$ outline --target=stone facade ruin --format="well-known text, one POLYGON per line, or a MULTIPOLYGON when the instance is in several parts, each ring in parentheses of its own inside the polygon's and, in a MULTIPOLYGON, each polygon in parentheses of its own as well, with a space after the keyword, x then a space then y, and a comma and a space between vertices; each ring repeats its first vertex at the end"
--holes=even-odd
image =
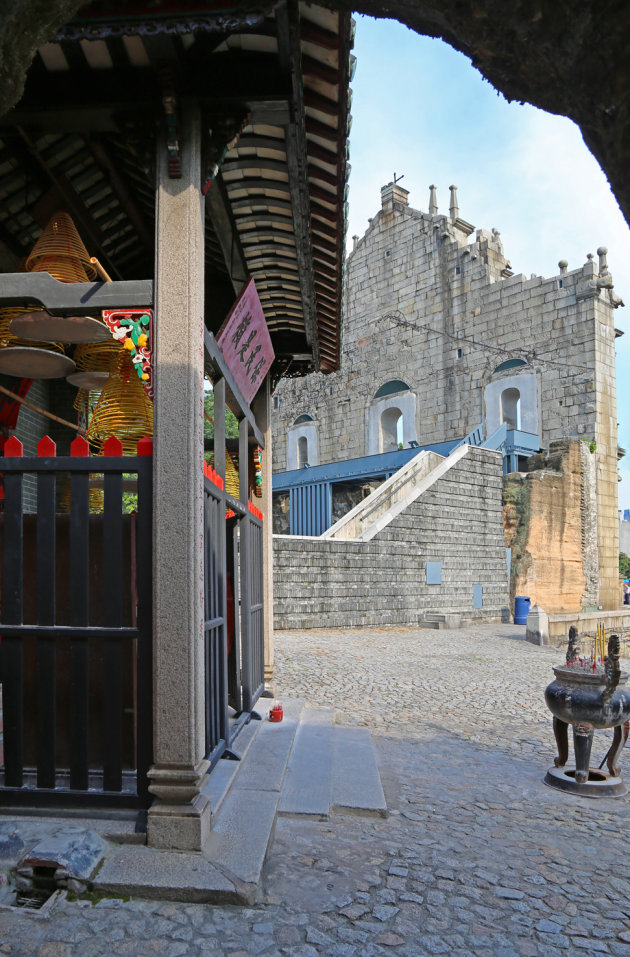
MULTIPOLYGON (((548 449, 554 441, 571 439, 586 445, 594 476, 597 595, 587 583, 573 608, 598 605, 607 610, 619 606, 617 486, 617 448, 614 309, 622 303, 614 292, 604 246, 573 271, 562 260, 554 277, 514 275, 497 230, 477 229, 460 217, 456 187, 451 187, 448 214, 438 212, 437 190, 431 186, 427 213, 408 206, 408 191, 391 182, 381 190, 381 206, 362 238, 356 237, 346 265, 344 349, 341 371, 330 375, 314 374, 302 380, 283 379, 274 393, 274 472, 382 453, 398 448, 460 439, 477 430, 487 440, 504 422, 510 430, 537 438, 535 448, 548 449)), ((526 468, 516 449, 510 470, 526 468)))
POLYGON ((563 614, 584 609, 596 610, 598 603, 598 574, 596 468, 596 456, 583 441, 567 440, 551 443, 549 451, 529 458, 527 471, 508 474, 504 479, 504 519, 506 543, 511 549, 511 598, 524 594, 530 597, 532 606, 539 605, 550 615, 563 614))

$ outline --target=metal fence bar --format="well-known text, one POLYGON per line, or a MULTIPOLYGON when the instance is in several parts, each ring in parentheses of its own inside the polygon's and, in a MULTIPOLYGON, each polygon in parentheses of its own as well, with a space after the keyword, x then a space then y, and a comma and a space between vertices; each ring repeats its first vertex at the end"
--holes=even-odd
MULTIPOLYGON (((122 685, 123 651, 122 639, 118 637, 108 637, 103 640, 103 787, 107 791, 120 791, 122 787, 123 690, 122 685)), ((123 486, 122 473, 104 474, 103 547, 103 572, 102 577, 103 599, 103 625, 119 629, 122 625, 122 566, 121 559, 123 547, 122 508, 122 492, 123 486)))
POLYGON ((218 702, 218 732, 220 739, 225 741, 229 745, 228 697, 228 673, 227 650, 228 639, 227 628, 227 579, 226 518, 225 491, 224 487, 214 506, 216 535, 215 563, 217 579, 217 600, 215 612, 217 618, 221 620, 218 629, 218 641, 216 647, 216 666, 218 678, 219 697, 218 702))
MULTIPOLYGON (((52 472, 42 472, 37 477, 36 571, 37 591, 37 624, 54 626, 56 614, 56 519, 55 515, 56 475, 52 472)), ((56 765, 56 643, 40 635, 37 639, 37 788, 54 788, 56 765)))
POLYGON ((228 745, 227 688, 227 652, 225 598, 225 498, 223 490, 206 477, 204 487, 204 614, 205 708, 206 757, 214 764, 228 745))
POLYGON ((138 635, 136 643, 137 682, 136 686, 137 708, 135 731, 136 735, 136 785, 138 800, 141 807, 148 807, 150 803, 148 772, 153 763, 153 702, 152 646, 153 634, 152 565, 153 481, 152 475, 153 459, 149 454, 137 457, 136 463, 138 490, 138 507, 136 549, 136 577, 137 599, 136 626, 138 635))
MULTIPOLYGON (((70 474, 70 551, 69 574, 70 583, 69 616, 70 625, 89 625, 89 473, 70 474)), ((88 736, 89 708, 88 686, 89 682, 89 648, 86 638, 72 637, 70 644, 70 789, 84 791, 88 790, 89 746, 88 736)))
MULTIPOLYGON (((23 683, 23 654, 21 638, 3 634, 1 645, 2 655, 3 702, 5 786, 21 788, 23 783, 23 746, 24 742, 23 683)), ((4 577, 2 600, 2 617, 10 624, 22 624, 23 564, 22 480, 21 472, 4 474, 5 504, 3 571, 4 577)))
POLYGON ((152 620, 151 532, 152 528, 152 462, 149 451, 136 458, 119 456, 94 459, 86 456, 86 446, 69 457, 18 458, 19 452, 6 453, 0 464, 5 483, 3 565, 3 598, 0 616, 0 651, 4 698, 4 732, 5 760, 0 802, 31 806, 55 804, 135 807, 149 804, 147 772, 152 762, 151 658, 152 620), (138 473, 138 511, 137 534, 131 534, 130 547, 136 550, 137 624, 122 626, 123 553, 122 472, 138 473), (103 610, 99 624, 90 624, 89 472, 105 473, 105 510, 103 514, 103 610), (36 623, 24 623, 23 600, 24 549, 22 485, 24 472, 37 474, 38 508, 35 520, 35 578, 29 584, 35 592, 32 605, 36 623), (137 703, 134 732, 136 736, 136 768, 122 770, 122 706, 123 648, 137 651, 137 703), (68 640, 70 648, 68 709, 69 721, 69 781, 55 764, 57 708, 65 702, 58 701, 56 649, 59 640, 68 640), (103 775, 98 770, 98 754, 91 753, 89 736, 90 656, 103 644, 104 708, 103 775), (37 784, 24 772, 24 712, 25 676, 23 656, 26 641, 32 641, 37 652, 31 688, 36 699, 33 729, 37 784), (69 564, 63 571, 57 568, 55 494, 56 472, 70 471, 69 564), (56 625, 56 580, 68 576, 68 624, 56 625))
POLYGON ((243 710, 242 688, 241 647, 240 588, 239 533, 239 521, 233 521, 232 527, 229 531, 229 546, 227 550, 228 571, 231 576, 233 603, 233 638, 232 649, 230 653, 230 667, 228 671, 228 700, 235 711, 239 712, 243 710))
MULTIPOLYGON (((242 697, 243 711, 251 711, 253 706, 252 700, 253 664, 251 657, 251 583, 250 572, 251 554, 250 517, 249 512, 240 520, 240 551, 241 615, 242 697)), ((248 467, 248 422, 244 418, 239 424, 239 499, 246 508, 249 494, 248 467)))
POLYGON ((264 689, 264 619, 263 588, 263 535, 262 522, 250 515, 250 531, 251 549, 250 572, 251 577, 250 634, 251 649, 250 654, 251 669, 250 676, 250 711, 264 689))

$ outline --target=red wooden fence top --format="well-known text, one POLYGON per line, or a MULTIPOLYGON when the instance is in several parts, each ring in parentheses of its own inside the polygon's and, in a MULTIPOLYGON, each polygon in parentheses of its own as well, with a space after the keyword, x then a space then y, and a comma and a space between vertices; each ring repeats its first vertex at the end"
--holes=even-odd
POLYGON ((39 442, 37 446, 37 457, 56 457, 56 444, 50 437, 46 435, 39 442))
POLYGON ((151 436, 146 436, 138 441, 137 446, 137 455, 140 457, 149 457, 153 455, 153 440, 151 436))
POLYGON ((85 438, 81 436, 77 436, 71 444, 70 449, 71 456, 76 457, 87 457, 90 453, 89 445, 85 438))
POLYGON ((263 515, 262 511, 255 506, 252 502, 248 502, 248 508, 251 513, 260 520, 263 521, 263 515))
POLYGON ((5 443, 4 448, 4 453, 5 457, 23 457, 23 445, 15 436, 11 436, 5 443))
POLYGON ((111 436, 105 441, 103 450, 105 456, 119 457, 123 455, 123 448, 122 443, 116 436, 111 436))
POLYGON ((208 463, 204 461, 203 466, 203 471, 206 478, 207 478, 220 489, 223 489, 224 485, 223 481, 221 477, 208 463))

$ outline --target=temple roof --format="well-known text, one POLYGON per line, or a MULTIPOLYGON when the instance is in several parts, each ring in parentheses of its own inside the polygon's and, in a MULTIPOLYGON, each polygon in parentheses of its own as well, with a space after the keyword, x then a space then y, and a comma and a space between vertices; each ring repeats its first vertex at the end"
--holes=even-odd
POLYGON ((346 218, 347 148, 352 29, 349 15, 310 4, 279 4, 272 12, 241 10, 240 3, 153 3, 95 3, 88 5, 39 51, 28 75, 23 100, 0 121, 0 270, 14 272, 52 214, 62 207, 72 215, 86 245, 115 279, 145 279, 153 275, 156 133, 165 127, 173 176, 177 176, 181 108, 188 100, 198 102, 203 115, 207 166, 202 185, 206 191, 206 325, 215 332, 248 276, 254 276, 278 359, 276 373, 300 374, 315 369, 334 371, 339 365, 343 250, 346 218))

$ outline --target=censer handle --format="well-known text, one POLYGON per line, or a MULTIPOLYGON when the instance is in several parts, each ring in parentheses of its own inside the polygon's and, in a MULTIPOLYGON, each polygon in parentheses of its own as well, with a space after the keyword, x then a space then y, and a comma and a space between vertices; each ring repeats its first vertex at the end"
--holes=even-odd
POLYGON ((611 697, 619 682, 621 671, 619 659, 620 659, 620 638, 616 635, 611 635, 608 644, 608 654, 605 661, 606 687, 603 693, 604 701, 611 697))

